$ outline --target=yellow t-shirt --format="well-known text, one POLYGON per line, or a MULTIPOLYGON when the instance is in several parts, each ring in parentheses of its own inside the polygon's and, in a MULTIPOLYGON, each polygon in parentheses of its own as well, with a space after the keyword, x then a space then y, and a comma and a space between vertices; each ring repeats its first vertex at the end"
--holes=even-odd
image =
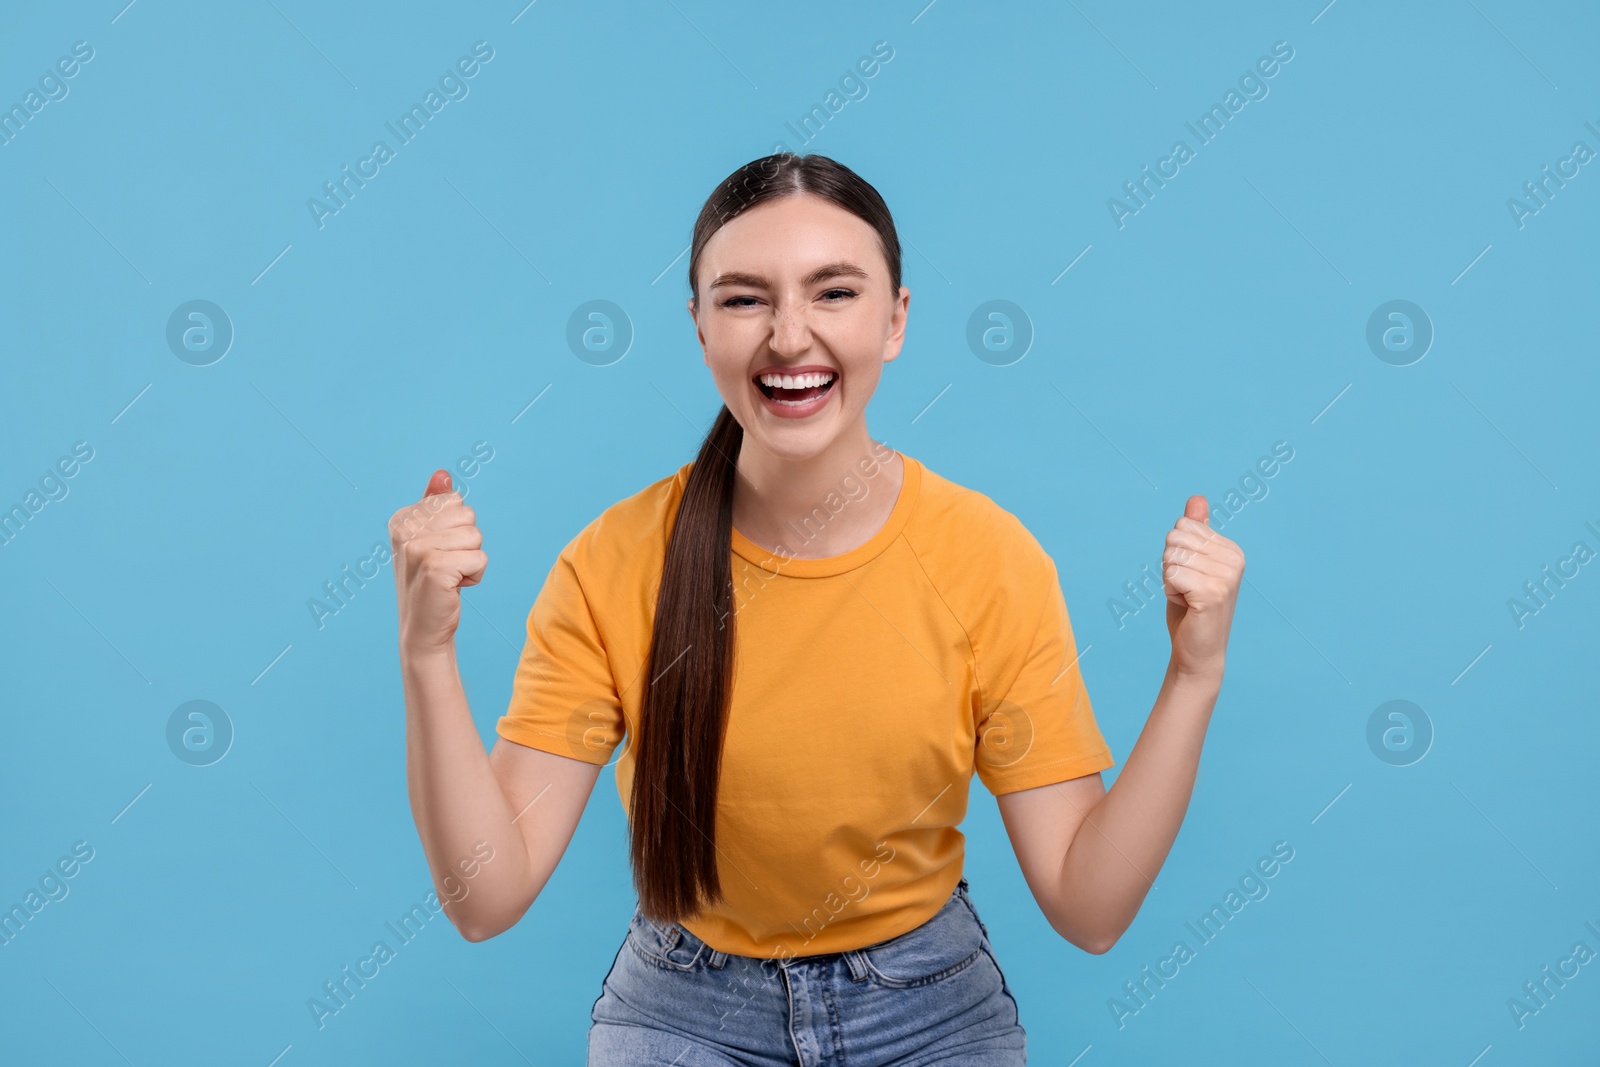
MULTIPOLYGON (((842 509, 886 484, 881 464, 841 485, 778 555, 732 531, 736 664, 719 783, 716 841, 723 901, 682 924, 716 950, 771 959, 845 951, 895 936, 922 924, 942 906, 962 875, 969 782, 973 773, 996 795, 1099 772, 1115 763, 1092 714, 1054 562, 1020 520, 981 493, 956 485, 903 454, 904 480, 886 524, 860 547, 829 558, 793 558, 796 546, 842 509)), ((691 464, 609 507, 563 547, 532 608, 507 714, 498 720, 497 733, 515 743, 597 764, 607 764, 618 747, 617 786, 626 812, 634 773, 633 745, 665 548, 691 464)))

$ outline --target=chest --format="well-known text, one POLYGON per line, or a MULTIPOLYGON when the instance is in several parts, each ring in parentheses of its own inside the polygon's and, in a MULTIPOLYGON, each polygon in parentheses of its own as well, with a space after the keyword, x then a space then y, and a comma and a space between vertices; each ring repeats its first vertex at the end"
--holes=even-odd
POLYGON ((735 617, 735 673, 723 759, 724 781, 734 792, 779 795, 791 789, 827 790, 843 804, 862 797, 921 796, 933 781, 951 782, 971 776, 974 745, 974 702, 977 686, 967 634, 930 585, 899 569, 870 567, 829 578, 768 579, 741 592, 735 617))

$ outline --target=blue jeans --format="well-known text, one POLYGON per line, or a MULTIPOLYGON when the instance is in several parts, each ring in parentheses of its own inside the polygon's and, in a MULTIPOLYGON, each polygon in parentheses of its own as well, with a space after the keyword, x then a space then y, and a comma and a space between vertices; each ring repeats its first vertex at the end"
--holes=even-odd
POLYGON ((1025 1039, 1014 1000, 963 878, 939 911, 922 925, 893 938, 852 951, 768 961, 714 950, 681 925, 656 925, 636 911, 591 1012, 588 1054, 589 1067, 707 1067, 870 1067, 940 1065, 1007 1067, 1026 1064, 1025 1039))

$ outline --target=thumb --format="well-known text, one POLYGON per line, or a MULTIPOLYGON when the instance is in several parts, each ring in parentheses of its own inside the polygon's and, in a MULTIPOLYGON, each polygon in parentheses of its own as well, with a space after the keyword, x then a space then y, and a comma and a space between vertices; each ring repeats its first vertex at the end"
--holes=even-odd
POLYGON ((451 478, 448 470, 438 469, 432 475, 425 491, 424 497, 451 492, 451 478))
POLYGON ((1206 498, 1201 495, 1193 495, 1187 499, 1184 516, 1209 525, 1209 508, 1206 498))

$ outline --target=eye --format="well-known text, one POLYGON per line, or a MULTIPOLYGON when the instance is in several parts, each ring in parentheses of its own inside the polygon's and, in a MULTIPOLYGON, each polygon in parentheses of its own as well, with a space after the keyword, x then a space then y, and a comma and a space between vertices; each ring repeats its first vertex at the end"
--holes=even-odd
POLYGON ((720 302, 720 306, 725 307, 747 307, 752 305, 738 303, 738 301, 753 301, 755 298, 747 296, 732 296, 720 302))
MULTIPOLYGON (((835 294, 842 294, 843 297, 852 297, 857 295, 854 291, 844 288, 835 288, 826 291, 823 295, 825 297, 835 294)), ((840 302, 836 300, 830 300, 826 302, 840 302)))

